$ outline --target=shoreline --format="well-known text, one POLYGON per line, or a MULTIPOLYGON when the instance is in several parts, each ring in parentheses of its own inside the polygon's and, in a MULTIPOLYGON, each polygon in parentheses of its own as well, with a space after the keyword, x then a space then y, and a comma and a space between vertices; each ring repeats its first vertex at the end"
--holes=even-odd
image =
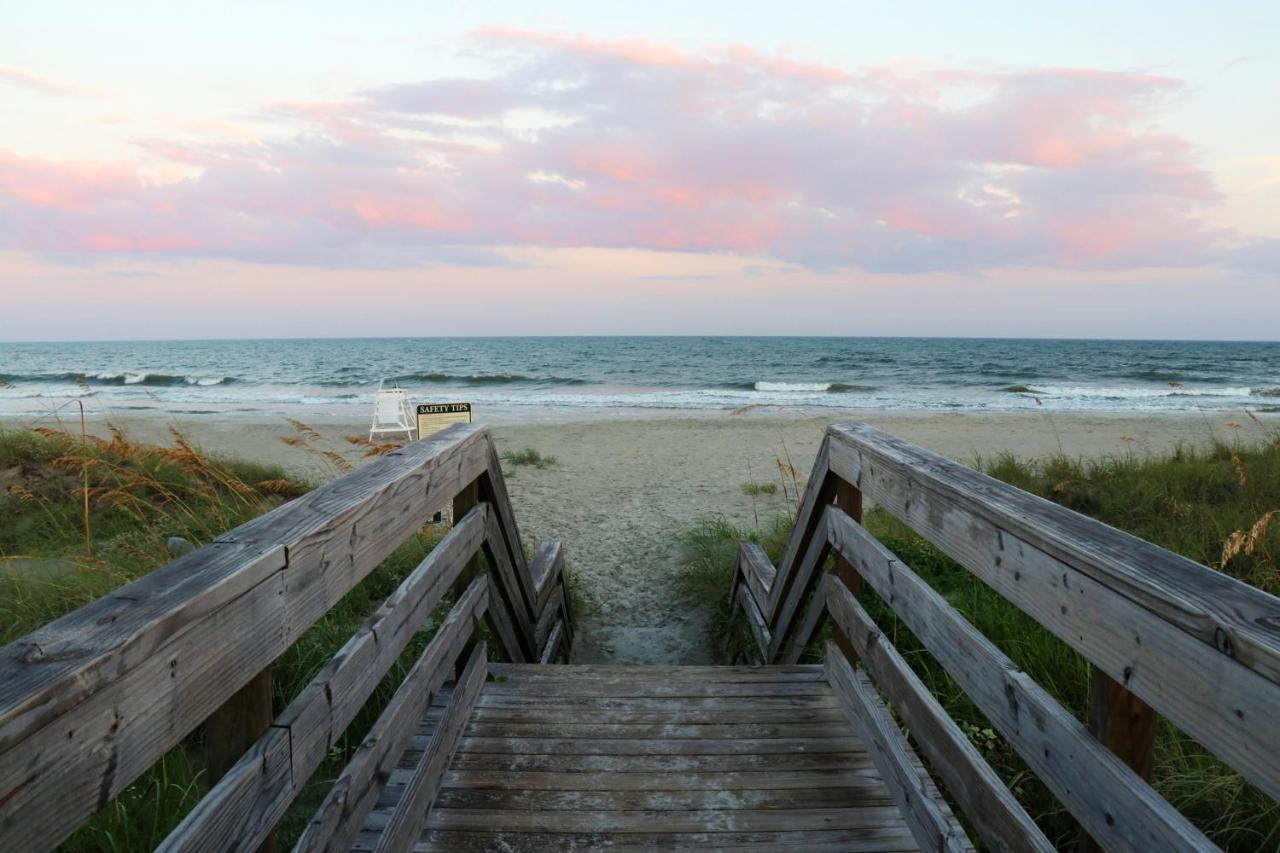
MULTIPOLYGON (((792 412, 754 411, 742 415, 638 417, 497 423, 490 427, 501 452, 532 448, 558 461, 547 469, 508 466, 508 490, 526 544, 532 548, 544 539, 559 538, 591 602, 580 622, 574 660, 586 663, 710 663, 706 613, 678 597, 674 584, 682 565, 678 536, 700 519, 717 518, 748 529, 788 510, 778 462, 807 473, 829 422, 861 420, 968 465, 1009 452, 1024 459, 1058 454, 1088 458, 1130 454, 1160 454, 1179 444, 1203 446, 1215 439, 1251 442, 1280 427, 1280 417, 1260 415, 1262 426, 1242 414, 1221 413, 1124 415, 1049 412, 949 413, 864 411, 814 416, 792 412), (746 482, 778 482, 777 494, 750 497, 741 488, 746 482)), ((229 419, 212 416, 170 417, 132 415, 86 418, 89 431, 103 436, 112 423, 136 441, 169 445, 172 425, 205 451, 281 465, 316 482, 336 476, 337 471, 316 452, 288 445, 282 439, 299 435, 282 415, 229 419)), ((347 436, 367 436, 368 421, 308 419, 320 436, 315 449, 335 451, 359 465, 361 449, 345 440, 347 436)), ((0 428, 19 429, 31 423, 6 417, 0 428)), ((62 418, 62 427, 78 432, 78 416, 62 418)))

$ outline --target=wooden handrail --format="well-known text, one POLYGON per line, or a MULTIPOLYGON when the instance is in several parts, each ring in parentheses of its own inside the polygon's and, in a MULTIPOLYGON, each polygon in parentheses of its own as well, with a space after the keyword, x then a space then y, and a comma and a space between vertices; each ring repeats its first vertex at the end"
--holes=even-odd
MULTIPOLYGON (((1029 724, 1046 739, 1045 726, 1060 733, 1027 761, 1098 841, 1130 850, 1158 842, 1183 850, 1212 846, 1151 789, 1143 777, 1153 720, 1142 711, 1149 704, 1274 798, 1280 798, 1280 627, 1280 599, 1139 539, 1003 483, 862 424, 831 426, 823 442, 783 558, 775 572, 757 547, 743 543, 732 592, 767 662, 794 662, 813 641, 823 620, 834 614, 845 657, 878 656, 863 663, 897 702, 915 703, 917 724, 928 725, 922 698, 904 693, 903 683, 884 684, 894 670, 880 659, 883 643, 850 632, 872 630, 821 586, 832 581, 821 569, 831 553, 841 565, 841 588, 856 588, 864 579, 915 630, 901 610, 910 589, 918 598, 931 591, 840 507, 860 510, 863 497, 897 517, 1089 660, 1114 689, 1091 691, 1091 718, 1107 721, 1082 740, 1086 729, 1000 656, 969 628, 943 638, 936 632, 957 624, 938 609, 916 632, 944 666, 963 687, 1020 752, 1031 747, 1025 737, 1029 724), (1131 718, 1099 706, 1100 696, 1132 712, 1131 718), (1016 698, 1021 714, 1033 712, 1034 720, 1006 714, 1016 698), (950 657, 969 640, 976 643, 963 658, 950 657)), ((1027 841, 989 827, 970 814, 988 845, 1027 841)), ((919 745, 938 747, 937 725, 919 745)))
POLYGON ((281 655, 305 630, 456 495, 470 489, 480 499, 355 636, 273 722, 165 843, 170 849, 224 849, 217 841, 235 837, 243 850, 267 838, 274 824, 473 555, 484 553, 492 570, 479 580, 486 591, 483 614, 504 658, 521 661, 568 657, 571 622, 561 556, 541 574, 544 607, 540 606, 490 435, 477 425, 458 425, 408 445, 220 537, 214 542, 0 649, 0 849, 48 849, 64 838, 281 655), (545 648, 555 625, 557 649, 545 648))

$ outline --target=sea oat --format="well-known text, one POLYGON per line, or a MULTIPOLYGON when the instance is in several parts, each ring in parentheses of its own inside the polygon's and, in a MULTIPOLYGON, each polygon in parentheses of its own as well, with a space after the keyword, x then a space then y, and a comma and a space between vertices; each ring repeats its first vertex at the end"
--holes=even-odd
POLYGON ((1224 545, 1221 558, 1221 566, 1225 567, 1228 563, 1242 551, 1246 543, 1246 533, 1242 530, 1236 530, 1229 536, 1224 545))
POLYGON ((298 420, 289 418, 284 419, 298 432, 310 440, 314 441, 318 441, 322 439, 322 435, 316 430, 307 424, 298 420))
POLYGON ((327 450, 320 453, 327 460, 341 473, 348 473, 354 470, 354 466, 346 459, 336 452, 327 450))
POLYGON ((1243 462, 1237 454, 1233 453, 1231 459, 1234 470, 1242 486, 1247 486, 1249 478, 1247 469, 1243 462))
POLYGON ((1251 555, 1261 544, 1273 519, 1280 514, 1280 510, 1272 510, 1263 514, 1254 524, 1251 528, 1244 546, 1244 553, 1251 555))

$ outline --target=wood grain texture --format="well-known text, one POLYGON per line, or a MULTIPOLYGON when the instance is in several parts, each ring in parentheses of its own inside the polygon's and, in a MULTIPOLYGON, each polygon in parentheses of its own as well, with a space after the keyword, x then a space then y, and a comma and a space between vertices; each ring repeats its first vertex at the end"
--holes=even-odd
POLYGON ((926 783, 927 775, 917 769, 911 761, 905 737, 879 701, 874 688, 864 674, 853 670, 841 649, 829 640, 826 652, 826 670, 832 686, 859 734, 863 740, 921 849, 960 853, 970 848, 966 836, 954 829, 928 791, 926 783))
POLYGON ((413 443, 238 528, 208 545, 0 649, 0 848, 52 846, 115 795, 290 646, 291 642, 449 498, 460 477, 479 476, 490 442, 484 430, 460 424, 424 442, 413 443))
POLYGON ((1182 628, 1204 644, 1275 681, 1280 681, 1280 599, 1242 582, 1124 532, 1013 487, 864 424, 832 426, 827 434, 843 449, 838 472, 849 482, 858 483, 864 466, 877 466, 894 473, 909 473, 914 482, 945 497, 955 508, 994 523, 1012 536, 1070 566, 1182 628))
POLYGON ((787 572, 789 588, 784 599, 780 602, 774 613, 773 621, 770 626, 772 633, 766 662, 775 662, 796 630, 793 623, 805 600, 811 598, 822 576, 823 568, 830 550, 824 513, 812 526, 813 534, 802 559, 787 572))
POLYGON ((831 465, 840 476, 858 481, 866 495, 931 541, 979 578, 1274 798, 1280 799, 1280 690, 1268 659, 1269 613, 1280 613, 1280 600, 1143 541, 1008 486, 867 427, 832 427, 831 465))
POLYGON ((485 685, 434 803, 419 849, 456 845, 460 849, 557 849, 566 845, 597 849, 668 849, 691 843, 715 850, 785 841, 800 849, 915 849, 910 834, 862 743, 854 734, 820 667, 705 667, 553 666, 490 664, 493 679, 485 685))
POLYGON ((440 788, 442 775, 451 759, 487 674, 485 647, 481 644, 473 650, 440 720, 420 758, 374 849, 379 853, 403 853, 415 842, 431 810, 432 804, 440 788))
POLYGON ((739 559, 739 569, 754 599, 763 613, 768 604, 776 573, 775 569, 762 549, 753 542, 742 542, 740 546, 739 559))
POLYGON ((1051 853, 1055 849, 995 772, 876 625, 867 612, 839 579, 828 575, 822 597, 834 621, 857 650, 858 659, 911 734, 913 741, 974 827, 988 850, 1013 852, 1032 851, 1051 853))
POLYGON ((295 851, 339 850, 349 847, 376 802, 382 786, 391 773, 421 720, 433 694, 440 690, 451 674, 458 656, 469 643, 489 602, 488 577, 477 577, 463 597, 456 603, 432 640, 415 663, 337 780, 299 839, 295 851))
POLYGON ((284 736, 289 749, 281 754, 264 749, 252 750, 238 761, 236 778, 218 782, 162 844, 161 850, 218 851, 234 848, 253 849, 282 816, 413 637, 465 570, 485 535, 489 506, 483 503, 468 512, 413 571, 275 720, 268 737, 284 736), (256 783, 252 800, 241 795, 241 777, 256 772, 258 768, 271 779, 256 783), (288 773, 278 773, 269 762, 282 759, 289 762, 288 773))
POLYGON ((828 529, 833 547, 853 563, 861 576, 891 607, 1070 812, 1109 850, 1211 850, 1216 848, 1178 812, 1134 772, 1089 734, 1087 729, 954 610, 938 593, 862 528, 838 510, 828 508, 828 529))
POLYGON ((737 588, 738 603, 746 617, 749 630, 756 642, 762 660, 767 659, 769 654, 771 642, 771 636, 764 617, 761 612, 750 588, 744 584, 737 588))
POLYGON ((761 608, 772 627, 776 626, 775 614, 780 604, 790 592, 795 567, 801 558, 809 552, 812 540, 816 538, 815 534, 823 516, 823 511, 835 498, 836 479, 830 473, 829 451, 831 439, 829 431, 821 444, 807 480, 804 495, 796 515, 796 523, 777 568, 778 572, 771 586, 767 602, 761 608))

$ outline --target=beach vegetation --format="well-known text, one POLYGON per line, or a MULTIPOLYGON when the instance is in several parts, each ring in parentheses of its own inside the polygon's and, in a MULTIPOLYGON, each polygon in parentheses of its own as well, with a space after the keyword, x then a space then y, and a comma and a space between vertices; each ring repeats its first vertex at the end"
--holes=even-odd
POLYGON ((558 464, 556 456, 546 455, 533 448, 525 448, 518 451, 506 451, 501 454, 502 461, 513 467, 529 466, 539 469, 545 469, 558 464))
POLYGON ((752 482, 746 482, 741 485, 741 491, 746 495, 753 497, 765 495, 775 495, 778 491, 778 484, 771 482, 760 483, 752 482))
MULTIPOLYGON (((1112 525, 1275 594, 1280 591, 1280 444, 1274 437, 1258 443, 1217 442, 1201 449, 1184 444, 1157 458, 1132 455, 1093 460, 1054 457, 1034 462, 1004 455, 979 464, 990 475, 1112 525)), ((909 528, 879 509, 865 514, 864 525, 1016 663, 1081 720, 1085 717, 1089 679, 1089 662, 909 528)), ((1153 786, 1216 843, 1226 849, 1255 850, 1280 848, 1280 807, 1168 721, 1162 719, 1157 737, 1153 786)), ((1008 745, 995 735, 989 722, 882 599, 864 585, 860 600, 918 674, 1056 844, 1071 846, 1078 831, 1072 818, 1008 745)), ((740 540, 757 541, 777 566, 793 526, 793 518, 781 516, 749 530, 719 518, 704 520, 684 535, 683 593, 709 607, 715 650, 727 659, 755 653, 754 643, 728 597, 740 540)), ((809 662, 819 661, 825 636, 805 652, 809 662)))

